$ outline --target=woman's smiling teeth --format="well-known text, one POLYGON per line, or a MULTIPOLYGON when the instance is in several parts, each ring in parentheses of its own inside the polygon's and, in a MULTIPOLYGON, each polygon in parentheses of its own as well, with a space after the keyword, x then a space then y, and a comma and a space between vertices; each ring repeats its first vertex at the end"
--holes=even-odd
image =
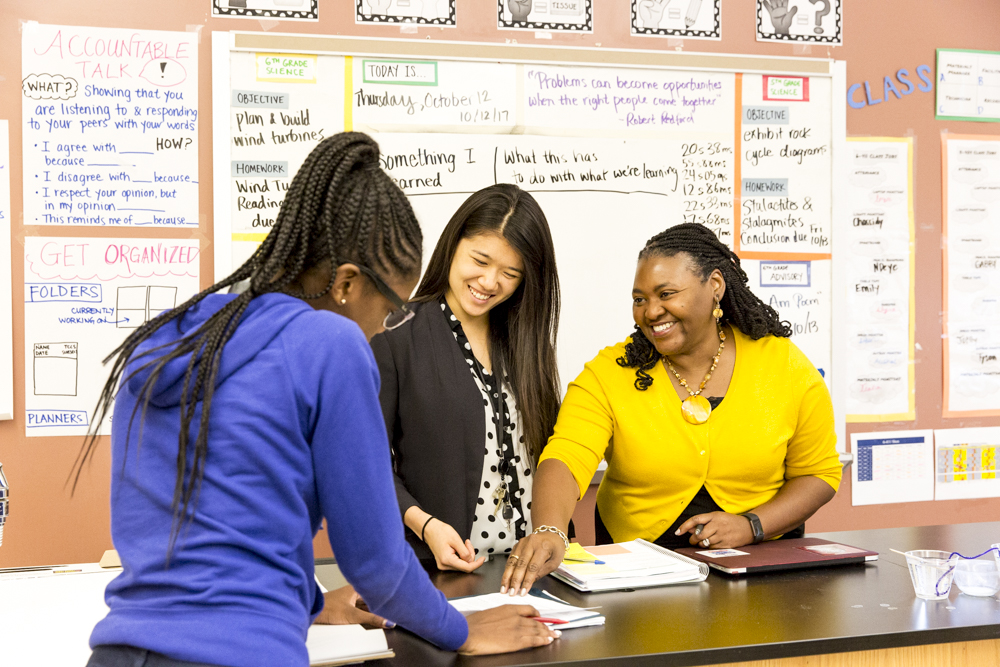
POLYGON ((674 322, 665 322, 667 323, 657 324, 652 326, 652 331, 656 334, 665 333, 673 326, 674 322))
POLYGON ((494 295, 492 295, 479 292, 470 286, 469 287, 470 292, 474 298, 480 301, 486 301, 494 295))

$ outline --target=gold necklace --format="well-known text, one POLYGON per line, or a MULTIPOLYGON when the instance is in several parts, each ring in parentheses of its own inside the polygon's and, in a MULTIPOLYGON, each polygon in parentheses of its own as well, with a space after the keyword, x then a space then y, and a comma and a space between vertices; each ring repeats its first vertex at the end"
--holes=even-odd
POLYGON ((677 379, 683 388, 688 391, 689 397, 683 400, 681 406, 682 415, 687 422, 696 425, 704 424, 708 419, 712 411, 711 403, 704 397, 700 395, 716 368, 724 348, 725 334, 721 327, 719 331, 720 345, 716 354, 713 358, 711 367, 699 387, 697 391, 692 391, 686 380, 679 375, 672 365, 668 357, 664 356, 664 360, 668 368, 677 379))

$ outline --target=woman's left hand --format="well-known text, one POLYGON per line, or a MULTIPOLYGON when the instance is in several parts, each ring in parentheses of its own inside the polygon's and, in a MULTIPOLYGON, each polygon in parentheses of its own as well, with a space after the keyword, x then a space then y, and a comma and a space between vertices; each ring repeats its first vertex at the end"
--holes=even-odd
POLYGON ((735 548, 753 543, 753 531, 749 521, 746 517, 724 512, 712 512, 693 516, 681 525, 675 534, 680 535, 690 533, 689 541, 691 545, 708 549, 735 548))
POLYGON ((361 624, 378 628, 393 628, 395 624, 365 610, 358 608, 358 603, 363 602, 360 596, 349 584, 324 594, 324 608, 313 623, 318 624, 340 625, 345 624, 361 624))

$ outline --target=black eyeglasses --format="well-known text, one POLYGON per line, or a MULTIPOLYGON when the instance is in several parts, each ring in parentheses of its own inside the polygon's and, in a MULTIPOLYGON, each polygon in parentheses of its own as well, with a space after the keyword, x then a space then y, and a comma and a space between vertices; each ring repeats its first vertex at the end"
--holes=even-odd
POLYGON ((396 308, 385 317, 383 325, 386 330, 391 330, 400 326, 411 319, 415 316, 415 312, 409 309, 402 299, 396 293, 379 275, 369 268, 360 264, 356 264, 363 274, 369 278, 374 284, 377 290, 391 302, 396 308))

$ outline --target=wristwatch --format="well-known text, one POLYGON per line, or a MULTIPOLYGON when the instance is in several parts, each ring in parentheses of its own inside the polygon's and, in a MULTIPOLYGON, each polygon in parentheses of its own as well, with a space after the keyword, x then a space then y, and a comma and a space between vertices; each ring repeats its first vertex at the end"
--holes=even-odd
POLYGON ((753 544, 758 544, 764 540, 764 532, 759 517, 755 514, 749 512, 741 514, 749 520, 752 529, 753 537, 753 544))

